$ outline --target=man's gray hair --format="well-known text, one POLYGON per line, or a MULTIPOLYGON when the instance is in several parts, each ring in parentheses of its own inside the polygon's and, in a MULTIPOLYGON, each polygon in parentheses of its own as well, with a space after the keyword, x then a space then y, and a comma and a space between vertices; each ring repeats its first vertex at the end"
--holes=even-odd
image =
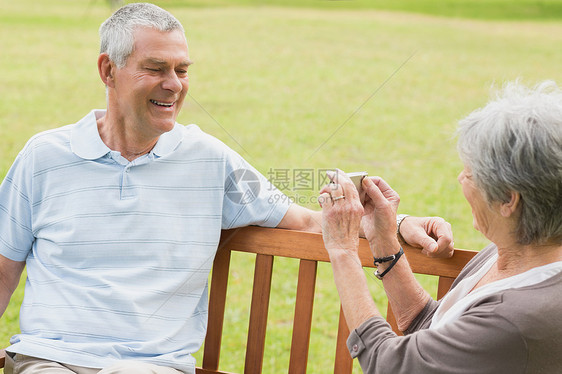
POLYGON ((100 35, 100 53, 107 53, 112 61, 120 68, 125 66, 127 59, 133 51, 134 45, 134 32, 137 27, 149 27, 164 32, 168 32, 178 30, 184 34, 184 29, 180 22, 171 14, 165 10, 155 5, 147 3, 134 3, 123 6, 119 9, 102 24, 99 31, 100 35))
POLYGON ((511 191, 520 193, 521 214, 515 234, 520 244, 562 244, 562 92, 553 81, 545 81, 530 89, 516 82, 505 85, 495 98, 483 108, 475 111, 459 122, 459 134, 458 149, 461 159, 471 171, 475 183, 483 192, 488 202, 509 202, 511 191))

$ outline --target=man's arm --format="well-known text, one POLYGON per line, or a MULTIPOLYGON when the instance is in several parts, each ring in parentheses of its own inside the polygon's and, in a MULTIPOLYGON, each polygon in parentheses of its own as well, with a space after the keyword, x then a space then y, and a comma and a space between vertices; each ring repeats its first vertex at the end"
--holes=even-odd
POLYGON ((25 262, 19 262, 10 260, 0 254, 0 316, 2 316, 7 307, 11 297, 18 285, 22 273, 25 266, 25 262))
POLYGON ((296 204, 292 204, 289 208, 285 215, 278 225, 277 228, 289 229, 321 233, 322 211, 314 211, 296 204))

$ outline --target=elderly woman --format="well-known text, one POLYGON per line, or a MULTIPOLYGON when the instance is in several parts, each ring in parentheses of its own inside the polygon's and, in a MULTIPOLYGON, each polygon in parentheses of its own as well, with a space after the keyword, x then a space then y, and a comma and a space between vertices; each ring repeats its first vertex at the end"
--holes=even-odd
POLYGON ((365 373, 562 373, 562 93, 553 82, 545 82, 531 90, 516 84, 507 85, 501 96, 460 122, 458 150, 465 167, 458 177, 465 197, 472 209, 474 227, 492 242, 465 267, 446 296, 439 302, 434 301, 413 276, 396 235, 396 212, 400 197, 379 177, 364 179, 362 186, 367 195, 366 202, 361 204, 357 191, 345 174, 339 171, 331 176, 334 183, 322 189, 320 199, 323 210, 323 237, 332 262, 335 280, 351 334, 347 342, 352 356, 358 358, 365 373), (394 334, 377 309, 367 289, 366 279, 357 256, 358 241, 357 236, 361 224, 378 266, 377 271, 404 336, 394 334))

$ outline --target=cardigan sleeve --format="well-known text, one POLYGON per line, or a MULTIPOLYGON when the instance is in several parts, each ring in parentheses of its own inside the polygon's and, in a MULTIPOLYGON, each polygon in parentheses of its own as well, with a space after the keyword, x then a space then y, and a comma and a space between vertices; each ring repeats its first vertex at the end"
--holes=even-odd
POLYGON ((441 302, 430 299, 426 305, 418 315, 411 323, 409 327, 404 331, 404 335, 408 335, 417 331, 429 328, 434 314, 438 307, 441 302))
POLYGON ((479 305, 472 308, 455 322, 434 330, 423 329, 406 336, 397 336, 382 317, 374 317, 368 320, 350 334, 347 345, 353 358, 357 358, 364 373, 422 373, 426 374, 449 373, 511 373, 515 374, 524 372, 527 358, 527 346, 517 327, 495 311, 496 306, 501 302, 497 296, 482 301, 479 305))
MULTIPOLYGON (((404 333, 406 336, 416 331, 429 328, 433 317, 441 301, 437 301, 430 299, 424 308, 412 322, 404 333)), ((495 245, 491 244, 484 249, 476 256, 472 258, 452 284, 451 289, 455 287, 463 279, 471 275, 480 268, 481 265, 489 259, 492 255, 496 253, 496 249, 495 245)))

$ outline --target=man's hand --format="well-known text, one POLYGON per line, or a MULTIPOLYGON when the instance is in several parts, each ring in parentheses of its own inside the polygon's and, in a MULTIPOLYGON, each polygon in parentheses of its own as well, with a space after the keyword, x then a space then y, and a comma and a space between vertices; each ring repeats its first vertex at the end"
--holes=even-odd
POLYGON ((453 255, 454 247, 451 225, 442 218, 438 217, 419 217, 407 216, 402 222, 400 226, 400 233, 405 242, 413 246, 422 248, 422 252, 429 257, 450 257, 453 255))

